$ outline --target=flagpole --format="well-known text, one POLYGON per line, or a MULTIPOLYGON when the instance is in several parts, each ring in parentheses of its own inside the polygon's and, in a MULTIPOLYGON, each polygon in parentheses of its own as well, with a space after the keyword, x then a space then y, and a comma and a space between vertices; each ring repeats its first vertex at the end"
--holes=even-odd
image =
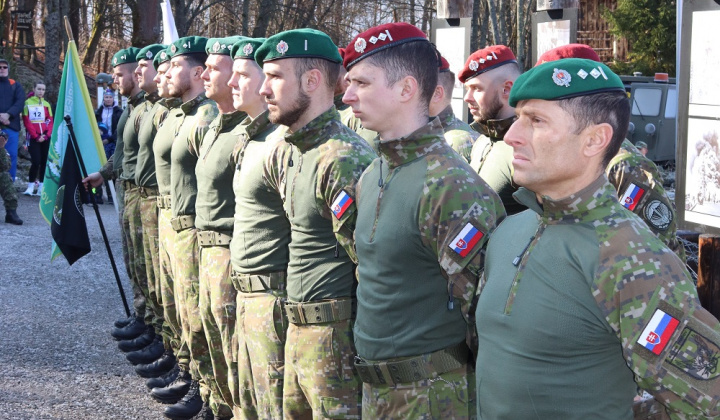
MULTIPOLYGON (((126 297, 108 239, 95 197, 94 190, 93 193, 89 194, 99 225, 111 264, 119 291, 127 317, 130 317, 130 312, 126 297)), ((83 159, 78 147, 70 115, 66 115, 64 119, 68 128, 69 134, 69 143, 72 147, 78 160, 82 177, 83 178, 87 178, 87 171, 85 167, 83 159)))

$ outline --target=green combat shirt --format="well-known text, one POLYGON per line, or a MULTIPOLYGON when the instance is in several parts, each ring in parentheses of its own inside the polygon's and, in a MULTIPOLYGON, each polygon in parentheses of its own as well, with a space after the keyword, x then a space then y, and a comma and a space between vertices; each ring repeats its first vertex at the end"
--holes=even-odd
POLYGON ((357 317, 354 329, 356 349, 360 357, 375 361, 424 354, 459 344, 466 339, 468 308, 476 289, 484 262, 483 250, 490 233, 505 214, 500 198, 445 141, 440 120, 436 117, 406 138, 378 141, 380 155, 364 173, 358 185, 358 213, 355 236, 358 261, 357 317), (467 242, 458 246, 461 239, 467 242))
POLYGON ((123 169, 124 152, 123 154, 125 129, 128 121, 135 108, 143 102, 145 101, 145 91, 141 91, 134 96, 129 98, 126 108, 123 111, 118 122, 115 151, 112 157, 113 159, 113 171, 116 179, 127 179, 122 177, 123 169))
POLYGON ((239 138, 244 129, 240 124, 247 116, 245 112, 235 111, 227 114, 220 114, 211 122, 199 148, 200 152, 195 171, 197 182, 197 194, 195 206, 196 215, 195 224, 199 230, 212 230, 232 235, 234 219, 235 198, 232 186, 235 169, 232 153, 239 138))
POLYGON ((677 237, 677 228, 675 208, 672 200, 670 200, 663 186, 662 176, 654 163, 639 152, 631 142, 625 139, 616 155, 610 162, 606 170, 606 174, 610 182, 615 188, 622 205, 629 209, 642 218, 654 233, 685 262, 686 257, 684 247, 677 237), (642 195, 634 199, 630 196, 637 187, 642 191, 642 195))
MULTIPOLYGON (((135 182, 138 186, 151 187, 157 186, 154 152, 153 147, 154 140, 157 133, 158 121, 162 121, 162 115, 166 115, 168 110, 165 100, 158 97, 154 104, 148 111, 141 124, 138 136, 138 140, 139 148, 137 154, 137 160, 135 172, 135 182)), ((153 99, 148 99, 149 103, 153 99)))
POLYGON ((272 134, 278 128, 268 120, 268 110, 252 120, 249 116, 242 123, 243 130, 233 152, 232 156, 235 167, 233 182, 235 197, 234 232, 230 246, 232 267, 237 271, 244 274, 279 272, 286 272, 289 259, 290 225, 285 213, 281 196, 263 176, 265 163, 269 158, 272 149, 281 138, 272 134))
POLYGON ((480 134, 472 129, 470 125, 455 117, 451 106, 447 106, 437 117, 439 118, 443 128, 445 138, 449 145, 469 163, 471 160, 471 154, 473 146, 480 134))
POLYGON ((631 420, 633 399, 639 385, 667 407, 673 418, 702 419, 720 417, 720 371, 716 370, 720 346, 720 326, 715 318, 700 306, 693 282, 680 259, 653 234, 642 220, 618 203, 614 187, 602 176, 582 190, 558 201, 543 196, 541 206, 532 192, 521 187, 515 196, 530 209, 507 218, 495 231, 488 244, 476 315, 480 351, 476 366, 478 402, 478 417, 484 420, 519 419, 586 419, 631 420))
POLYGON ((123 159, 122 164, 123 168, 123 172, 120 178, 124 180, 129 180, 135 183, 135 176, 139 147, 139 136, 142 123, 149 114, 150 111, 159 98, 156 92, 149 94, 145 93, 143 101, 135 107, 128 119, 123 135, 123 159))
POLYGON ((164 101, 160 101, 168 110, 164 113, 156 114, 156 121, 157 131, 152 145, 155 164, 155 174, 158 187, 159 195, 166 196, 171 194, 171 153, 172 145, 177 133, 177 129, 181 120, 184 115, 181 108, 182 102, 181 98, 171 98, 164 101))
POLYGON ((197 192, 197 180, 195 172, 201 144, 210 125, 218 114, 218 110, 214 101, 206 98, 204 92, 195 98, 181 105, 180 109, 182 113, 177 121, 176 138, 172 145, 171 156, 170 178, 173 217, 185 215, 194 215, 197 192))
POLYGON ((353 262, 356 261, 353 238, 356 217, 354 191, 357 180, 375 156, 371 148, 357 135, 341 123, 337 109, 333 106, 295 133, 285 132, 284 139, 274 149, 264 171, 266 177, 283 198, 285 211, 291 226, 290 258, 287 275, 287 287, 288 299, 293 302, 305 302, 353 296, 355 279, 353 262), (346 199, 347 207, 334 212, 336 201, 346 199))
POLYGON ((515 116, 504 120, 489 120, 484 123, 473 122, 470 126, 481 134, 472 147, 470 166, 499 194, 508 215, 515 214, 527 208, 516 202, 513 197, 513 193, 517 190, 518 186, 514 184, 512 179, 513 173, 512 161, 513 157, 513 149, 503 141, 505 134, 515 120, 515 116))

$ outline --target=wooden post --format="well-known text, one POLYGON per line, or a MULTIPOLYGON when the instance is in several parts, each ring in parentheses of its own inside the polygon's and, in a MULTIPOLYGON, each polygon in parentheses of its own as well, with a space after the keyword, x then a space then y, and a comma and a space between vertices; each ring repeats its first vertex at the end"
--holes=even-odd
POLYGON ((18 15, 16 14, 13 20, 13 26, 12 24, 13 29, 11 47, 11 51, 10 58, 14 57, 14 50, 18 40, 17 38, 18 36, 18 31, 17 27, 18 23, 18 15))
POLYGON ((703 307, 713 314, 716 318, 720 318, 720 235, 707 234, 703 234, 699 236, 698 269, 698 280, 697 287, 700 300, 703 307))

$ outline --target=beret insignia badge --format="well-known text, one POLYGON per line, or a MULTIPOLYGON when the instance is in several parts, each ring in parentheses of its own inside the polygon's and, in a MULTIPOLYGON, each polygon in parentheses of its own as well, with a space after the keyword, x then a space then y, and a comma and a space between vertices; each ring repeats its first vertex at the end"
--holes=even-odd
POLYGON ((367 46, 367 43, 364 38, 359 38, 354 42, 354 47, 355 51, 361 54, 364 52, 367 46))
POLYGON ((282 40, 277 44, 276 49, 281 55, 283 55, 288 51, 289 47, 287 43, 284 41, 282 40))
POLYGON ((253 52, 253 45, 249 43, 247 44, 245 44, 242 51, 245 56, 248 56, 252 54, 253 52))
POLYGON ((571 78, 570 74, 565 70, 555 68, 552 77, 553 80, 556 85, 561 86, 570 87, 571 78))

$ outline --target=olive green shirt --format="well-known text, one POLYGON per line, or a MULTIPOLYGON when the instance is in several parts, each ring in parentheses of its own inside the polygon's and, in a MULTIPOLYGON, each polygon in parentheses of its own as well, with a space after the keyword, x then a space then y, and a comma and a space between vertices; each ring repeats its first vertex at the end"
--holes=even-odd
POLYGON ((235 204, 235 198, 232 186, 235 166, 232 156, 236 144, 244 130, 240 124, 247 116, 245 112, 235 111, 227 114, 219 114, 211 123, 199 148, 200 152, 195 171, 197 179, 197 194, 195 206, 196 216, 195 223, 197 228, 201 230, 213 230, 232 235, 235 204))
MULTIPOLYGON (((139 147, 137 155, 137 160, 135 172, 135 183, 139 186, 152 187, 157 186, 155 163, 153 145, 155 137, 157 132, 158 122, 163 119, 162 115, 166 115, 168 111, 168 107, 165 103, 165 99, 158 99, 148 111, 141 124, 138 136, 138 143, 139 147)), ((149 98, 148 102, 153 101, 149 98)))
POLYGON ((195 98, 181 105, 180 109, 182 113, 179 118, 176 138, 173 142, 171 152, 171 184, 172 212, 174 218, 183 215, 194 215, 197 192, 197 179, 195 173, 200 147, 211 123, 218 114, 217 106, 215 102, 209 99, 202 93, 195 98))
POLYGON ((159 98, 156 92, 150 94, 144 93, 144 100, 134 108, 129 117, 123 135, 123 143, 122 147, 123 153, 123 161, 122 159, 123 172, 120 178, 124 180, 129 180, 135 182, 135 175, 139 146, 139 138, 140 128, 144 119, 148 116, 150 111, 159 98))
POLYGON ((267 111, 252 120, 248 116, 241 125, 243 130, 233 152, 233 159, 235 166, 233 185, 235 196, 234 231, 230 248, 233 269, 241 273, 250 274, 286 271, 289 259, 290 225, 285 213, 281 196, 263 176, 263 168, 274 146, 283 138, 274 132, 278 127, 269 121, 267 111))
POLYGON ((180 98, 171 98, 164 103, 168 108, 167 113, 163 113, 156 115, 157 132, 153 144, 153 152, 155 164, 156 177, 159 193, 162 196, 170 195, 171 187, 171 151, 174 140, 177 134, 177 130, 182 117, 184 115, 180 106, 182 102, 180 98))
MULTIPOLYGON (((122 179, 123 169, 124 151, 124 138, 126 126, 129 119, 135 108, 145 100, 145 91, 141 91, 133 97, 128 98, 128 102, 126 107, 123 111, 119 120, 117 130, 115 151, 112 157, 112 170, 116 179, 122 179)), ((106 180, 108 178, 103 175, 106 180)))

